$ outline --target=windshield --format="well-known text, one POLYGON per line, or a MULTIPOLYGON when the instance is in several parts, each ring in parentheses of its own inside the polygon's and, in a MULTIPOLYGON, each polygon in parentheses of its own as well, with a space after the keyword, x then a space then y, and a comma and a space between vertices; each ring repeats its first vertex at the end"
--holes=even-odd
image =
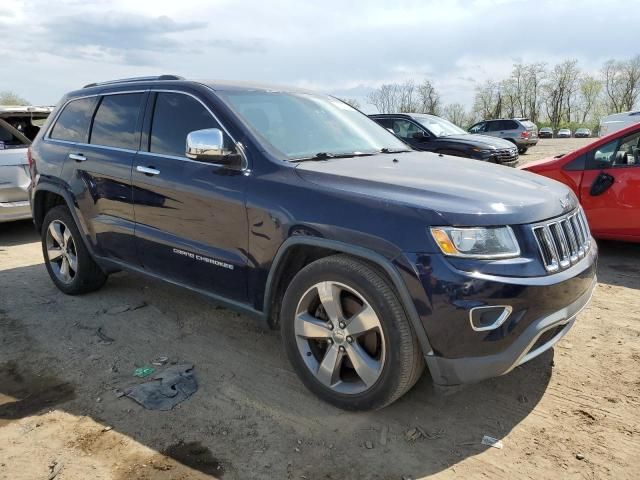
POLYGON ((453 135, 466 134, 468 133, 454 124, 442 118, 434 116, 416 116, 413 118, 424 126, 433 134, 438 137, 453 135))
POLYGON ((344 155, 377 153, 384 149, 391 150, 408 150, 407 146, 384 128, 347 104, 328 96, 303 93, 260 91, 217 91, 219 95, 228 102, 235 112, 264 140, 290 160, 309 158, 317 158, 344 155))

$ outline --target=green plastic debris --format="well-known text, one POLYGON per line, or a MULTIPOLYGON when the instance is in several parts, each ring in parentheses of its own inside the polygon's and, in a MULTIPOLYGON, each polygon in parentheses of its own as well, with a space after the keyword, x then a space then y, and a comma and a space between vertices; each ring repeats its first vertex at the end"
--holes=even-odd
POLYGON ((144 378, 154 373, 155 369, 152 367, 139 367, 141 368, 136 368, 133 375, 136 377, 144 378))

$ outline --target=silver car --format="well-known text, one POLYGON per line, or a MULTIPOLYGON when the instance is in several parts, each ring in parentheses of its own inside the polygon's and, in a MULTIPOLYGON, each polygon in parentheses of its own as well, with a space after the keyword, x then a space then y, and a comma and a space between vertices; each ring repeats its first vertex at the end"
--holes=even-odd
POLYGON ((530 147, 535 146, 538 142, 538 128, 534 123, 524 118, 517 118, 515 119, 500 119, 484 120, 473 125, 469 130, 470 133, 477 134, 489 135, 505 139, 515 144, 518 148, 519 154, 524 154, 530 147))
POLYGON ((15 106, 0 106, 0 223, 11 221, 31 218, 31 213, 27 191, 30 181, 27 151, 29 146, 53 108, 49 107, 15 106))
POLYGON ((570 129, 566 128, 561 128, 563 129, 558 130, 557 134, 557 138, 571 138, 572 136, 572 132, 570 129))

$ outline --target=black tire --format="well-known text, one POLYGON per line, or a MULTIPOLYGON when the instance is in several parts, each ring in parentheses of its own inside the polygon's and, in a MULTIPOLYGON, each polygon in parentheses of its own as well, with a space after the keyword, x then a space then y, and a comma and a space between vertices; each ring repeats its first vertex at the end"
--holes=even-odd
POLYGON ((525 154, 527 152, 528 148, 526 147, 519 147, 518 150, 519 154, 525 154))
POLYGON ((86 293, 97 290, 103 286, 107 279, 107 275, 95 262, 87 250, 80 233, 71 214, 66 206, 56 206, 48 211, 44 219, 41 231, 41 240, 45 265, 50 276, 55 285, 65 294, 72 295, 86 293), (61 222, 69 232, 73 241, 74 251, 77 261, 77 269, 68 283, 63 282, 54 271, 53 262, 49 260, 47 244, 47 233, 52 222, 61 222))
POLYGON ((363 411, 379 409, 392 403, 412 388, 424 370, 424 359, 415 332, 393 287, 375 268, 347 255, 334 255, 313 262, 298 272, 289 285, 284 295, 280 318, 281 332, 285 351, 296 372, 308 389, 324 400, 342 409, 363 411), (384 358, 377 381, 361 392, 352 394, 341 393, 320 382, 305 361, 297 343, 298 339, 295 329, 295 319, 299 304, 304 296, 319 282, 338 282, 355 290, 373 309, 379 321, 384 339, 384 358))

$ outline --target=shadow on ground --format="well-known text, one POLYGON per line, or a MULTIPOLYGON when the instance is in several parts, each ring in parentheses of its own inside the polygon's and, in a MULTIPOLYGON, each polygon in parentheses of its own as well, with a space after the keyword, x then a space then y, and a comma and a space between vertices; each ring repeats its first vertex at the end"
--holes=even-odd
MULTIPOLYGON (((489 448, 479 444, 484 434, 501 439, 531 413, 544 394, 552 373, 553 354, 552 350, 503 377, 475 384, 447 397, 435 392, 426 374, 411 392, 394 404, 378 412, 355 414, 334 409, 307 392, 292 372, 281 351, 277 333, 261 331, 249 318, 217 307, 198 296, 172 286, 127 274, 114 275, 101 291, 78 297, 63 296, 51 284, 42 265, 0 271, 0 428, 21 418, 56 408, 77 416, 88 416, 152 449, 209 475, 227 478, 399 478, 403 475, 421 477, 442 471, 489 448), (200 389, 194 396, 170 412, 149 412, 126 398, 118 398, 114 391, 140 381, 132 377, 133 368, 145 365, 162 353, 174 360, 195 363, 200 389), (419 438, 407 441, 406 434, 418 428, 419 438), (97 334, 98 329, 114 339, 108 343, 97 334), (13 293, 17 284, 23 285, 19 296, 13 293)), ((601 245, 600 280, 609 283, 638 281, 638 277, 626 278, 627 269, 637 269, 640 246, 601 245)), ((21 224, 13 234, 0 233, 0 245, 33 241, 34 232, 21 224)))

